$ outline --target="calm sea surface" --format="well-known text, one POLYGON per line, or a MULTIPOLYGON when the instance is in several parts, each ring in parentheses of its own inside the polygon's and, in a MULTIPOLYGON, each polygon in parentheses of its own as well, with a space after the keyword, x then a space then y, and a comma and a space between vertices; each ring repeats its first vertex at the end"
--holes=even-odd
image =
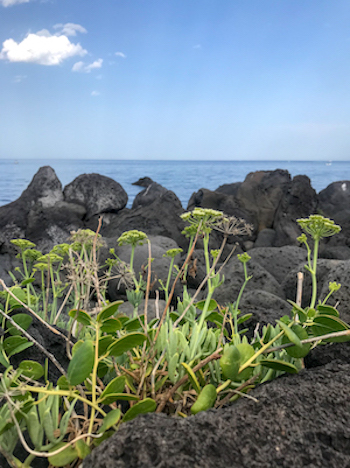
POLYGON ((0 160, 0 207, 18 198, 41 166, 50 165, 55 171, 63 186, 71 182, 77 176, 84 173, 98 173, 109 177, 120 183, 129 195, 128 207, 130 207, 135 196, 142 188, 131 185, 141 177, 148 176, 168 189, 174 191, 179 198, 185 209, 192 193, 202 188, 213 190, 224 184, 243 181, 248 173, 258 170, 286 169, 293 177, 300 174, 307 175, 311 180, 311 184, 317 192, 327 187, 333 181, 350 180, 350 161, 335 161, 331 162, 321 161, 187 161, 89 160, 0 160))

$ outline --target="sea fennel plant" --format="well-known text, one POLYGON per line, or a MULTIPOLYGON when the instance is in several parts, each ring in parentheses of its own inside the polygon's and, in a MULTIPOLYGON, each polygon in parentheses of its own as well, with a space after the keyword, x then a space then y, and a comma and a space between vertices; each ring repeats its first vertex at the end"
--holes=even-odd
MULTIPOLYGON (((250 317, 240 312, 240 300, 246 285, 251 278, 249 274, 249 256, 246 252, 238 257, 243 266, 244 280, 236 301, 229 304, 221 304, 213 299, 213 293, 224 279, 221 273, 224 262, 222 257, 227 238, 231 234, 246 234, 250 229, 243 221, 228 217, 214 210, 196 209, 184 216, 190 225, 184 231, 190 236, 189 247, 183 266, 176 269, 173 261, 178 251, 168 251, 170 268, 166 283, 161 286, 165 292, 166 305, 160 317, 149 321, 147 317, 147 301, 144 312, 130 317, 119 312, 120 302, 100 306, 97 312, 75 308, 69 314, 71 320, 83 328, 76 343, 67 342, 71 355, 70 367, 61 370, 63 376, 57 382, 39 381, 45 370, 30 362, 14 370, 10 366, 10 353, 16 351, 16 343, 9 343, 5 340, 27 332, 21 327, 28 324, 14 322, 17 301, 7 292, 5 307, 0 312, 3 316, 4 337, 0 337, 2 354, 6 369, 1 376, 0 397, 3 403, 0 413, 0 449, 13 466, 28 467, 36 457, 48 457, 52 466, 78 466, 95 445, 113 434, 120 424, 133 418, 138 414, 153 411, 174 414, 184 417, 212 407, 221 407, 243 395, 254 398, 246 393, 257 384, 274 378, 284 372, 297 372, 302 366, 302 357, 306 355, 312 343, 349 339, 349 326, 340 319, 336 309, 325 304, 331 293, 340 286, 331 283, 330 292, 325 299, 304 309, 293 302, 291 316, 282 317, 277 323, 256 329, 253 339, 249 341, 241 325, 250 317), (199 238, 203 241, 206 274, 197 292, 191 295, 185 284, 194 249, 199 238), (223 241, 220 250, 209 251, 209 239, 213 228, 223 232, 223 241), (27 458, 21 461, 13 454, 19 438, 28 452, 27 458), (184 287, 181 297, 174 298, 175 285, 180 280, 184 287), (203 290, 206 285, 204 300, 197 300, 199 290, 203 290), (29 434, 29 444, 21 435, 27 430, 29 434)), ((123 242, 130 240, 132 247, 128 273, 133 279, 128 298, 137 292, 147 299, 150 287, 151 251, 147 269, 147 283, 141 283, 133 269, 133 257, 140 242, 149 242, 145 234, 131 231, 122 236, 123 242)), ((99 285, 91 281, 91 288, 99 285)), ((54 362, 54 356, 46 356, 54 362)))

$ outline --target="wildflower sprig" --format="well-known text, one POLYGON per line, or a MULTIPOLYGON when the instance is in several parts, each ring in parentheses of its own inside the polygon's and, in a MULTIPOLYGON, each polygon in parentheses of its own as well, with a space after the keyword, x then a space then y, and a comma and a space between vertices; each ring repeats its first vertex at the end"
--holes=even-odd
POLYGON ((320 215, 310 215, 309 218, 305 218, 299 219, 297 221, 301 228, 311 236, 315 241, 325 237, 329 237, 334 235, 340 232, 341 228, 340 226, 335 224, 333 220, 331 220, 320 215))
POLYGON ((136 230, 131 230, 123 233, 118 239, 118 244, 119 246, 126 245, 131 245, 131 246, 130 269, 133 270, 133 266, 134 254, 136 246, 140 246, 144 244, 148 240, 147 236, 144 232, 136 230))
POLYGON ((308 243, 307 236, 304 234, 300 235, 297 240, 306 246, 308 254, 308 264, 304 267, 310 272, 312 279, 312 296, 310 306, 310 308, 314 308, 316 303, 317 293, 317 279, 316 277, 319 243, 322 238, 332 236, 340 232, 341 227, 335 224, 334 221, 319 215, 310 215, 309 218, 298 219, 297 222, 304 231, 310 235, 314 242, 313 251, 313 255, 308 243))
POLYGON ((182 214, 181 217, 183 220, 188 222, 193 228, 196 233, 199 227, 203 235, 210 233, 218 219, 220 219, 224 217, 223 212, 212 209, 204 208, 200 208, 196 207, 193 211, 182 214))
POLYGON ((222 233, 226 236, 230 236, 232 235, 236 236, 249 235, 253 232, 253 225, 247 223, 244 219, 233 216, 225 217, 227 216, 223 216, 217 220, 213 226, 214 229, 222 233))

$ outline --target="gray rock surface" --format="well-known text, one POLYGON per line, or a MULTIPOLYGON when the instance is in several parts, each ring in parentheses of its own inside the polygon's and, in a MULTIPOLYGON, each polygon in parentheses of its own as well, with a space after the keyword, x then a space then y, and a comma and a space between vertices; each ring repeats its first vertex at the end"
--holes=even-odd
MULTIPOLYGON (((220 305, 224 305, 236 301, 237 298, 242 285, 244 281, 244 273, 242 263, 235 257, 230 260, 223 269, 222 273, 225 277, 225 282, 215 290, 213 297, 217 300, 220 305)), ((248 275, 252 277, 248 282, 245 291, 263 290, 283 299, 285 298, 283 289, 277 280, 264 268, 257 262, 252 259, 247 263, 247 269, 248 275)))
POLYGON ((291 271, 298 267, 302 268, 302 271, 304 271, 303 265, 307 262, 307 252, 305 248, 294 246, 285 246, 281 247, 267 247, 255 248, 249 251, 249 254, 253 260, 259 263, 263 267, 281 284, 285 281, 286 277, 289 273, 291 271))

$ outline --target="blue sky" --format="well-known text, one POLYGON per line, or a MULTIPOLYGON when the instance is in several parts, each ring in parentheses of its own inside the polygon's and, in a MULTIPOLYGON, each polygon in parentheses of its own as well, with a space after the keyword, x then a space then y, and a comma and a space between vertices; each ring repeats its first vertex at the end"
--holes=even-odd
POLYGON ((42 158, 47 159, 145 159, 350 160, 350 0, 44 0, 0 0, 0 159, 42 158))

